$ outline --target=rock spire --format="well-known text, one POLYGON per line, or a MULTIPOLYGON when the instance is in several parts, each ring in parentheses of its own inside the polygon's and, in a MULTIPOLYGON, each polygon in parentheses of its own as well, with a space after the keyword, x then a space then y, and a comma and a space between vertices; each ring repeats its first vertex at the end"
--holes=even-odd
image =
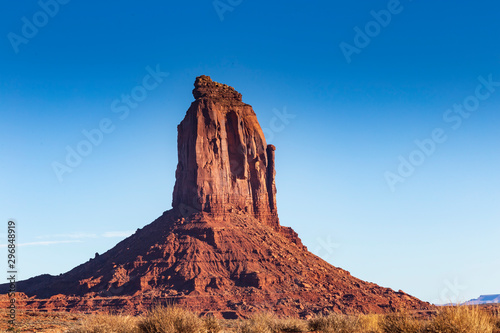
POLYGON ((278 218, 276 206, 276 196, 274 160, 275 147, 267 144, 262 130, 251 106, 242 102, 242 96, 232 87, 212 81, 209 76, 201 76, 196 79, 193 94, 196 100, 192 103, 178 129, 178 164, 176 174, 176 182, 173 195, 173 207, 190 214, 193 210, 220 215, 235 212, 250 214, 274 227, 278 227, 278 218))

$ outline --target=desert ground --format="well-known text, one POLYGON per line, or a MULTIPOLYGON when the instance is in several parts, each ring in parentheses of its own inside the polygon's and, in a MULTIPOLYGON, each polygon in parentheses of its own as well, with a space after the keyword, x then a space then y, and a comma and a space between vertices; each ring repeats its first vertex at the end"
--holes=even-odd
POLYGON ((61 332, 76 333, 144 333, 164 332, 195 333, 269 333, 292 332, 355 333, 437 333, 441 332, 500 333, 500 304, 476 306, 457 306, 441 307, 437 310, 421 312, 402 312, 384 315, 370 314, 351 316, 335 314, 325 316, 319 315, 307 320, 292 318, 284 318, 268 313, 259 313, 247 319, 231 320, 218 319, 211 317, 201 317, 197 314, 175 306, 157 307, 141 315, 135 316, 123 314, 94 314, 59 312, 43 312, 31 310, 18 310, 15 327, 10 328, 7 321, 7 311, 2 309, 2 321, 0 325, 1 332, 34 332, 57 333, 61 332))

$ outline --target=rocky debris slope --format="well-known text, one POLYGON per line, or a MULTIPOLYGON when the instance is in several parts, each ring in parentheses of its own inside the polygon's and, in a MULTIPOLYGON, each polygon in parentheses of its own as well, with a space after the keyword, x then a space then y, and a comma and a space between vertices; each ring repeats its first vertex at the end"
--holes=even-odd
POLYGON ((358 313, 394 311, 400 309, 428 309, 433 307, 409 295, 357 279, 344 270, 333 266, 309 252, 292 229, 280 225, 276 205, 274 146, 267 144, 254 112, 250 106, 242 102, 241 95, 229 86, 214 82, 207 76, 197 77, 193 94, 195 99, 178 128, 178 163, 173 199, 173 208, 108 251, 60 276, 43 275, 18 283, 18 290, 26 294, 25 305, 34 308, 53 310, 59 309, 84 311, 106 309, 126 309, 132 312, 140 311, 157 302, 180 303, 193 310, 229 318, 245 317, 256 311, 271 310, 285 315, 306 317, 319 312, 358 313))

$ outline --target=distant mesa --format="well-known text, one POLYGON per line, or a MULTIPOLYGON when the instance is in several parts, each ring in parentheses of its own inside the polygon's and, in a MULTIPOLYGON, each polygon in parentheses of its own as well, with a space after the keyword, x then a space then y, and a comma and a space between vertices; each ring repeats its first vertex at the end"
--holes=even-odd
POLYGON ((491 304, 495 304, 500 303, 500 294, 494 294, 490 295, 482 295, 478 298, 476 299, 472 299, 464 303, 466 305, 472 305, 491 304))
MULTIPOLYGON (((59 276, 41 275, 18 283, 18 290, 24 293, 19 301, 26 307, 49 310, 90 311, 118 309, 134 313, 140 312, 157 303, 178 303, 192 310, 227 318, 247 317, 255 312, 274 311, 284 315, 306 317, 319 313, 384 313, 404 309, 426 310, 434 307, 407 294, 357 279, 344 270, 333 266, 308 251, 294 230, 280 224, 277 208, 275 174, 275 147, 267 143, 252 107, 242 102, 242 96, 232 87, 212 81, 207 75, 196 78, 193 94, 195 98, 178 127, 178 162, 171 209, 106 252, 59 276)), ((1 285, 1 290, 4 294, 9 286, 1 285)))

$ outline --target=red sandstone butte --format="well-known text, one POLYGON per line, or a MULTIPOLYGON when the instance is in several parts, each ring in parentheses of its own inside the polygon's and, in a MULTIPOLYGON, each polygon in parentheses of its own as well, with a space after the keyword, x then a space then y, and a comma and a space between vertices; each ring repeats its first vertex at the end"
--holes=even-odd
MULTIPOLYGON (((316 313, 383 313, 404 309, 425 310, 433 307, 401 291, 397 292, 356 278, 343 269, 335 267, 308 251, 292 228, 281 226, 278 217, 276 199, 274 146, 267 144, 256 116, 251 106, 242 102, 242 96, 231 87, 212 81, 207 75, 196 78, 193 94, 195 98, 178 128, 178 163, 172 204, 173 208, 105 253, 59 276, 42 275, 18 283, 18 290, 23 292, 22 303, 24 307, 51 310, 92 311, 126 310, 130 312, 139 312, 156 303, 177 303, 201 313, 211 313, 227 318, 246 317, 257 311, 274 311, 285 315, 306 317, 316 313)), ((1 291, 6 292, 6 285, 1 285, 1 291)))

